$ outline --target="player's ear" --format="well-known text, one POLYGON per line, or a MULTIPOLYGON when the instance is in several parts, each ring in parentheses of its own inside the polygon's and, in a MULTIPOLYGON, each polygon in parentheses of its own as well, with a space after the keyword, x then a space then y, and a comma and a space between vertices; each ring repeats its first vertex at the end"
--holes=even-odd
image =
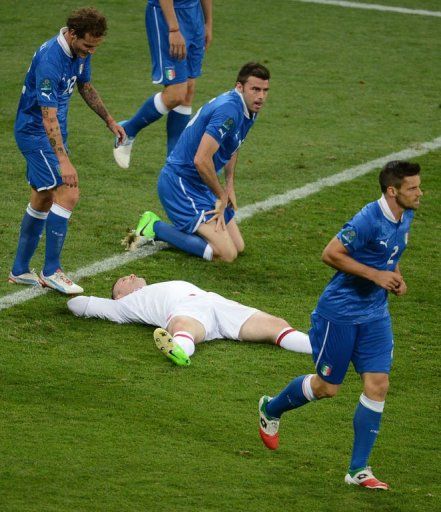
POLYGON ((240 92, 242 93, 244 89, 244 87, 242 83, 241 82, 237 82, 236 85, 236 89, 240 92))

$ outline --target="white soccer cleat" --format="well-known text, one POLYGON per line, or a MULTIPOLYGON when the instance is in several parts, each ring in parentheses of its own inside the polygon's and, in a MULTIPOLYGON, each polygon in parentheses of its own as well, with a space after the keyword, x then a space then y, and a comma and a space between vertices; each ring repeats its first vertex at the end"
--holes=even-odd
POLYGON ((279 436, 278 432, 280 423, 280 419, 268 417, 266 413, 266 405, 272 398, 268 396, 262 396, 259 401, 259 432, 260 436, 266 447, 272 450, 277 450, 279 443, 279 436))
POLYGON ((34 286, 41 286, 40 280, 38 276, 34 271, 35 270, 30 270, 29 272, 21 274, 17 276, 13 275, 11 271, 8 277, 9 283, 25 285, 34 286))
POLYGON ((377 490, 389 490, 389 485, 379 480, 373 475, 371 467, 369 466, 359 471, 352 476, 348 473, 345 477, 345 483, 352 485, 357 485, 365 488, 377 490))
POLYGON ((55 273, 50 276, 44 276, 42 271, 40 274, 40 280, 43 286, 48 287, 55 290, 67 295, 73 295, 80 294, 84 292, 83 288, 76 284, 66 276, 62 270, 58 269, 55 273))
POLYGON ((113 151, 114 158, 118 166, 123 169, 128 169, 130 165, 130 161, 132 148, 135 138, 126 136, 124 140, 119 144, 116 139, 115 144, 113 151))

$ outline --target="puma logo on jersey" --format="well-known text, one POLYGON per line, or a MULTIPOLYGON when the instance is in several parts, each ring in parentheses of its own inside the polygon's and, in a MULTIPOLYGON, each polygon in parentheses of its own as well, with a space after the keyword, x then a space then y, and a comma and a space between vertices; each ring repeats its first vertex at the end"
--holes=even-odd
POLYGON ((384 241, 383 240, 379 241, 379 244, 382 245, 384 245, 387 249, 388 245, 388 240, 384 241))
POLYGON ((41 95, 47 97, 48 100, 51 101, 51 98, 50 97, 52 93, 48 93, 42 92, 41 95))

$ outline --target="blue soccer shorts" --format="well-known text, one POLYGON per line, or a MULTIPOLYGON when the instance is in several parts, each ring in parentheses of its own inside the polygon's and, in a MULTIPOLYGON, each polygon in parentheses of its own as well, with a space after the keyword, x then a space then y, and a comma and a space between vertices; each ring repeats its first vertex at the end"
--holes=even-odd
POLYGON ((28 182, 31 187, 38 191, 53 189, 63 184, 62 177, 60 173, 59 164, 54 152, 47 139, 42 139, 41 144, 31 149, 23 149, 22 153, 26 161, 26 177, 28 182))
POLYGON ((187 55, 185 59, 178 60, 170 56, 169 41, 169 31, 167 23, 161 9, 147 4, 145 21, 150 50, 152 70, 152 83, 157 84, 168 85, 186 82, 190 78, 195 78, 201 75, 202 69, 202 63, 205 51, 205 22, 200 2, 194 8, 179 8, 175 10, 180 30, 186 42, 187 55))
POLYGON ((313 351, 313 357, 318 375, 327 382, 334 384, 342 384, 351 361, 357 373, 361 374, 366 372, 381 373, 389 373, 391 368, 393 351, 393 336, 390 316, 374 321, 356 325, 350 324, 337 324, 327 320, 314 311, 311 316, 311 327, 309 335, 313 351))
MULTIPOLYGON (((158 194, 164 209, 168 217, 175 227, 181 231, 190 234, 196 232, 201 223, 207 222, 214 214, 208 215, 205 213, 214 209, 217 198, 209 188, 202 183, 198 184, 183 177, 178 176, 169 168, 165 166, 160 173, 158 181, 158 194)), ((224 214, 225 223, 228 224, 235 214, 234 209, 230 207, 226 207, 224 214)))

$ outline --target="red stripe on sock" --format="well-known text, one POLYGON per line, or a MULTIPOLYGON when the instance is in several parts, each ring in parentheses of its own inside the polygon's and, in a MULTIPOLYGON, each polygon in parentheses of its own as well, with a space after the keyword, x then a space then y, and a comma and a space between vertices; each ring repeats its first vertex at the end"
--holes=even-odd
POLYGON ((179 337, 183 337, 188 339, 192 341, 193 342, 194 342, 194 338, 190 335, 184 334, 180 332, 177 333, 173 335, 173 337, 177 336, 179 337))
POLYGON ((280 334, 278 338, 276 339, 275 343, 276 345, 280 345, 281 342, 284 338, 288 334, 296 331, 296 329, 292 328, 290 328, 280 334))

